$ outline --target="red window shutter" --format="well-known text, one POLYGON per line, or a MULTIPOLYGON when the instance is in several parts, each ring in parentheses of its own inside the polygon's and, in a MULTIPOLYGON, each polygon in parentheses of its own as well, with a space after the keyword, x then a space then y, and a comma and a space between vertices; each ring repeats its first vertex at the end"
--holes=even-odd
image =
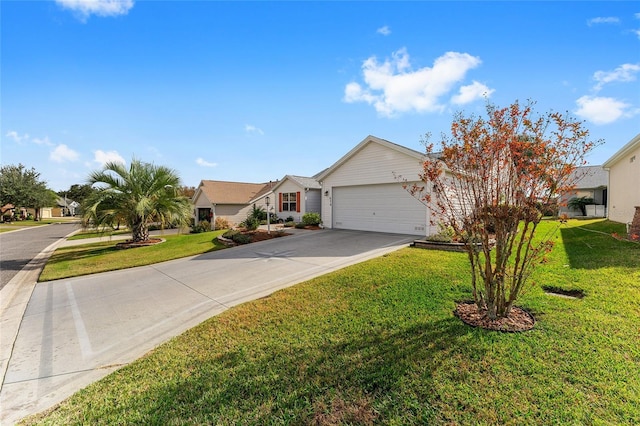
POLYGON ((300 208, 301 201, 300 196, 300 192, 297 192, 297 196, 296 197, 297 201, 296 206, 296 212, 300 212, 301 211, 300 208))
POLYGON ((282 212, 282 193, 279 193, 279 212, 282 212))

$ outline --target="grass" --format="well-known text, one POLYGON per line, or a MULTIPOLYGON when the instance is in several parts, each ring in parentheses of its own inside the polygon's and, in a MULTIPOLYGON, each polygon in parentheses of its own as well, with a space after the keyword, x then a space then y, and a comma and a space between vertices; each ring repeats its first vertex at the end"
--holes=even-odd
POLYGON ((65 223, 69 220, 59 219, 45 219, 38 221, 28 220, 8 222, 4 222, 0 224, 0 233, 5 232, 11 231, 24 228, 41 226, 50 224, 55 223, 65 223))
POLYGON ((548 261, 533 274, 534 285, 518 303, 534 314, 538 321, 533 331, 514 334, 487 331, 466 326, 451 314, 456 300, 469 299, 470 289, 465 254, 408 248, 329 274, 224 312, 168 342, 138 360, 75 394, 50 412, 27 419, 24 424, 219 424, 223 425, 318 424, 640 424, 640 244, 617 240, 606 234, 622 227, 605 221, 572 221, 557 235, 557 244, 548 261), (545 294, 541 286, 582 289, 587 296, 579 301, 545 294))
POLYGON ((147 265, 194 255, 225 248, 223 244, 219 243, 216 239, 223 231, 217 231, 198 234, 168 235, 161 236, 166 242, 152 246, 129 249, 120 249, 116 248, 117 241, 111 241, 58 248, 49 259, 40 276, 38 281, 46 281, 134 267, 147 265))
POLYGON ((77 240, 93 238, 108 237, 118 235, 131 235, 131 231, 126 229, 122 230, 117 230, 100 232, 98 231, 83 231, 75 234, 66 239, 70 240, 77 240))

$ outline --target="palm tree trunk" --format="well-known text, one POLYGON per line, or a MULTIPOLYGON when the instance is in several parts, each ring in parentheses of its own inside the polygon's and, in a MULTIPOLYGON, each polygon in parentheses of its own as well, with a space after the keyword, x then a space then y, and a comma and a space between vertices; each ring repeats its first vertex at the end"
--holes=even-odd
POLYGON ((146 241, 149 239, 149 233, 147 225, 143 222, 141 222, 134 225, 132 231, 132 236, 133 242, 137 242, 146 241))

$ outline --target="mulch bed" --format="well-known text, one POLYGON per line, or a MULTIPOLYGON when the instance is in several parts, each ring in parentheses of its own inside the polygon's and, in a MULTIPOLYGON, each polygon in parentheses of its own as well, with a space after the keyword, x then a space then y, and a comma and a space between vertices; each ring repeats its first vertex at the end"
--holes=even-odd
POLYGON ((149 246, 161 243, 166 240, 159 238, 150 238, 144 241, 135 242, 131 240, 125 240, 127 241, 117 243, 116 246, 117 249, 128 249, 132 248, 149 246))
POLYGON ((535 320, 531 314, 521 308, 513 307, 508 317, 494 320, 489 319, 484 311, 479 311, 476 304, 472 302, 459 303, 454 311, 454 315, 461 319, 465 323, 471 326, 492 330, 506 332, 521 332, 531 330, 535 324, 535 320))
POLYGON ((291 235, 280 231, 276 231, 272 230, 270 234, 263 230, 255 230, 257 231, 244 232, 245 235, 250 235, 252 242, 256 242, 263 241, 284 236, 291 235))

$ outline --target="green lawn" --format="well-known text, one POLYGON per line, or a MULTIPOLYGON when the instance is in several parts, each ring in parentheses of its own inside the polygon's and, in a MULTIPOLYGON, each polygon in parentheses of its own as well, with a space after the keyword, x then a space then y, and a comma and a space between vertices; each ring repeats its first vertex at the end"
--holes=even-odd
POLYGON ((43 219, 45 220, 37 221, 29 220, 8 222, 4 222, 0 224, 0 233, 5 232, 11 231, 24 228, 31 227, 46 225, 54 223, 66 223, 70 220, 60 219, 43 219))
POLYGON ((108 237, 118 235, 131 235, 131 231, 127 229, 117 230, 100 232, 96 231, 82 231, 71 236, 66 239, 71 240, 79 240, 84 239, 104 237, 108 237))
POLYGON ((26 424, 216 424, 228 425, 311 424, 517 424, 640 424, 640 244, 616 240, 607 234, 622 231, 622 226, 600 221, 572 221, 558 233, 557 244, 548 261, 532 277, 537 284, 522 297, 520 305, 534 314, 538 322, 532 331, 514 334, 487 331, 466 326, 451 314, 456 302, 471 297, 465 254, 407 248, 321 277, 224 312, 157 348, 146 356, 82 390, 46 415, 29 418, 26 424), (544 294, 542 285, 584 290, 586 297, 579 301, 544 294))
POLYGON ((46 281, 95 273, 147 265, 194 255, 225 248, 225 246, 217 241, 216 237, 225 231, 216 231, 198 234, 166 235, 160 236, 167 241, 153 246, 128 249, 116 249, 117 240, 58 248, 50 258, 44 268, 38 281, 46 281))

